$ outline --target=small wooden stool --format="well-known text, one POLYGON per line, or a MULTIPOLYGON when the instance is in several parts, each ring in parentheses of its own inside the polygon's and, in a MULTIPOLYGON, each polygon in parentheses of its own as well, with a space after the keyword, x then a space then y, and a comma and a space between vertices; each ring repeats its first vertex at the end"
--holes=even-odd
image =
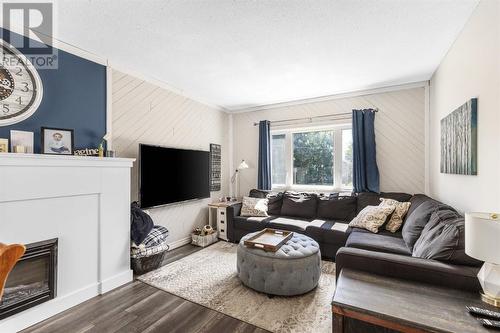
POLYGON ((6 281, 9 274, 12 270, 17 262, 23 255, 26 249, 24 245, 18 244, 7 245, 0 242, 0 300, 2 298, 6 281))

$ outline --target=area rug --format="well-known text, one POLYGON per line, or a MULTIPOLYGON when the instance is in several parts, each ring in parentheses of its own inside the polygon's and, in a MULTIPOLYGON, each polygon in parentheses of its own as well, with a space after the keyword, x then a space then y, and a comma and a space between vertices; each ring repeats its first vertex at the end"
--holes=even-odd
POLYGON ((331 309, 331 301, 335 288, 335 263, 322 261, 322 274, 316 289, 304 295, 291 297, 276 297, 270 298, 264 294, 252 290, 241 283, 236 274, 236 251, 237 245, 221 241, 202 250, 137 278, 148 284, 209 308, 270 331, 277 332, 331 332, 332 328, 331 309))

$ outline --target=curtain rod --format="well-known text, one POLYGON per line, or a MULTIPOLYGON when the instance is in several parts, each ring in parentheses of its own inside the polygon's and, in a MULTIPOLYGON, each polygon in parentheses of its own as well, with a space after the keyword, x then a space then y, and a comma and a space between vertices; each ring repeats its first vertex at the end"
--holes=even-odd
MULTIPOLYGON (((329 118, 334 117, 339 117, 341 118, 331 119, 334 120, 338 120, 347 119, 352 115, 352 112, 347 112, 343 113, 339 113, 335 114, 318 116, 299 118, 290 119, 274 121, 270 121, 271 124, 275 124, 291 122, 298 121, 307 121, 312 122, 314 118, 315 119, 329 118)), ((254 127, 259 125, 258 121, 253 123, 254 127)), ((375 111, 373 112, 379 112, 378 108, 376 108, 371 110, 375 111)))

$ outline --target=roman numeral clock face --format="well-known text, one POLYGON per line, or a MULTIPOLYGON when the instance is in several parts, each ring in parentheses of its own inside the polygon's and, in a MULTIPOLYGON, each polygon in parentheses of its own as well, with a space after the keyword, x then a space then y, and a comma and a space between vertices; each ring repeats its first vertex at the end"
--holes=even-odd
POLYGON ((4 41, 0 40, 1 46, 1 56, 2 62, 0 65, 0 126, 4 126, 14 124, 29 118, 37 109, 41 101, 43 93, 41 80, 36 70, 26 57, 25 57, 16 49, 4 41))

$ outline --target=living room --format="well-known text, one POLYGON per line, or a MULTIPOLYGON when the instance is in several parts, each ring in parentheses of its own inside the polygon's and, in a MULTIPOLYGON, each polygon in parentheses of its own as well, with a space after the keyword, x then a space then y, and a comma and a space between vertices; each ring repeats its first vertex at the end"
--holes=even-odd
POLYGON ((491 332, 500 326, 500 223, 500 144, 500 0, 358 1, 174 1, 164 2, 67 0, 26 3, 2 0, 0 96, 0 332, 491 332))

